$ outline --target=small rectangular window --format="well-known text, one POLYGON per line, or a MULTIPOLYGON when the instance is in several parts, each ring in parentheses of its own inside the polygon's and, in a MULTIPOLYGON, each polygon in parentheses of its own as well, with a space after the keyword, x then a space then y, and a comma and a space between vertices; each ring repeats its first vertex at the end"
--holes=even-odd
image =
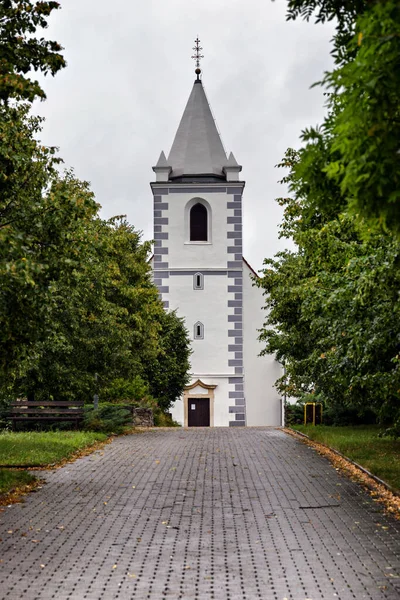
POLYGON ((196 273, 195 275, 194 273, 193 284, 193 288, 196 290, 200 290, 204 289, 204 277, 202 273, 196 273))
POLYGON ((194 326, 194 339, 204 339, 204 325, 200 322, 196 322, 194 326))

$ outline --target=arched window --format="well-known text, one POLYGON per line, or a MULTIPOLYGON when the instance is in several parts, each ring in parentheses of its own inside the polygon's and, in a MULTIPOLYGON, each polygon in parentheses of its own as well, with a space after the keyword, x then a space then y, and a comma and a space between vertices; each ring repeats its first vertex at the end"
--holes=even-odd
POLYGON ((195 273, 193 279, 193 288, 196 290, 203 290, 204 288, 204 277, 202 273, 195 273))
POLYGON ((194 326, 194 339, 204 339, 204 325, 200 322, 196 322, 194 326))
POLYGON ((207 209, 204 205, 200 203, 195 203, 190 210, 190 241, 208 241, 208 218, 207 209))

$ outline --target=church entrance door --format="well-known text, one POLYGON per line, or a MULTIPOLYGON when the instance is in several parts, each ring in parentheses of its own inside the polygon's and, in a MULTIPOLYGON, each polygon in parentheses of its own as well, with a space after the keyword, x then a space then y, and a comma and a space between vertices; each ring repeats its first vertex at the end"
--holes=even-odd
POLYGON ((188 397, 188 427, 210 427, 210 398, 198 398, 188 397))

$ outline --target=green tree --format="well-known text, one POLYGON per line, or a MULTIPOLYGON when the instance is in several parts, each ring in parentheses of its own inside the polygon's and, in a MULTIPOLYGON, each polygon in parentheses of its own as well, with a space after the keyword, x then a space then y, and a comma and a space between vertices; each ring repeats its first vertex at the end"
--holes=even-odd
POLYGON ((38 29, 43 29, 47 27, 47 21, 52 11, 61 7, 56 1, 2 0, 0 7, 0 101, 7 105, 10 99, 25 100, 31 102, 38 97, 43 99, 47 96, 38 82, 30 77, 31 70, 39 71, 46 75, 48 73, 54 74, 66 65, 65 61, 60 52, 63 48, 56 42, 34 37, 38 29))
POLYGON ((53 149, 41 146, 36 137, 40 130, 40 119, 28 116, 28 107, 10 108, 0 107, 0 323, 0 377, 12 381, 14 376, 19 375, 35 361, 37 344, 47 338, 53 326, 53 308, 56 296, 57 283, 62 279, 66 286, 72 276, 74 264, 85 241, 81 232, 83 223, 90 221, 98 211, 98 206, 85 184, 72 191, 69 177, 60 178, 56 169, 58 161, 55 157, 53 149))
POLYGON ((286 210, 281 235, 293 238, 297 246, 296 252, 282 252, 273 259, 266 260, 263 277, 258 282, 265 291, 268 316, 260 338, 266 342, 265 352, 274 353, 286 365, 287 377, 278 381, 278 387, 294 397, 313 392, 323 397, 330 406, 356 407, 361 413, 372 408, 382 418, 399 418, 400 375, 398 350, 399 346, 400 316, 399 288, 400 282, 400 244, 393 236, 368 232, 367 227, 347 213, 332 213, 333 198, 340 202, 340 191, 325 172, 326 157, 330 155, 330 135, 307 132, 305 147, 298 152, 288 151, 282 166, 291 168, 285 181, 294 197, 280 200, 286 210), (325 212, 323 199, 327 194, 330 198, 329 210, 325 212))
MULTIPOLYGON (((371 230, 387 229, 400 235, 400 156, 399 152, 400 120, 400 6, 397 0, 378 0, 371 2, 364 0, 288 0, 288 18, 293 19, 300 17, 308 19, 315 13, 317 22, 335 19, 337 23, 337 32, 333 40, 332 51, 337 67, 325 76, 321 84, 328 90, 331 113, 329 126, 333 137, 331 151, 334 155, 327 166, 327 172, 337 183, 351 213, 368 220, 371 230)), ((324 202, 331 203, 328 196, 324 202)))

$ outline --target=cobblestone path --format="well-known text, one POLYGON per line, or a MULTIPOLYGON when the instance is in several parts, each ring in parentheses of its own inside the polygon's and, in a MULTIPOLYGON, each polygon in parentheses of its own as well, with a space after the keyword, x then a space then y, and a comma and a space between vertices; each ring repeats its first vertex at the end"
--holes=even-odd
POLYGON ((399 561, 400 523, 383 515, 381 509, 359 486, 343 477, 312 449, 280 431, 266 428, 221 429, 157 430, 117 439, 101 451, 45 474, 47 484, 20 504, 5 509, 0 515, 0 598, 5 599, 109 600, 120 599, 158 600, 177 599, 253 600, 400 599, 399 561))

